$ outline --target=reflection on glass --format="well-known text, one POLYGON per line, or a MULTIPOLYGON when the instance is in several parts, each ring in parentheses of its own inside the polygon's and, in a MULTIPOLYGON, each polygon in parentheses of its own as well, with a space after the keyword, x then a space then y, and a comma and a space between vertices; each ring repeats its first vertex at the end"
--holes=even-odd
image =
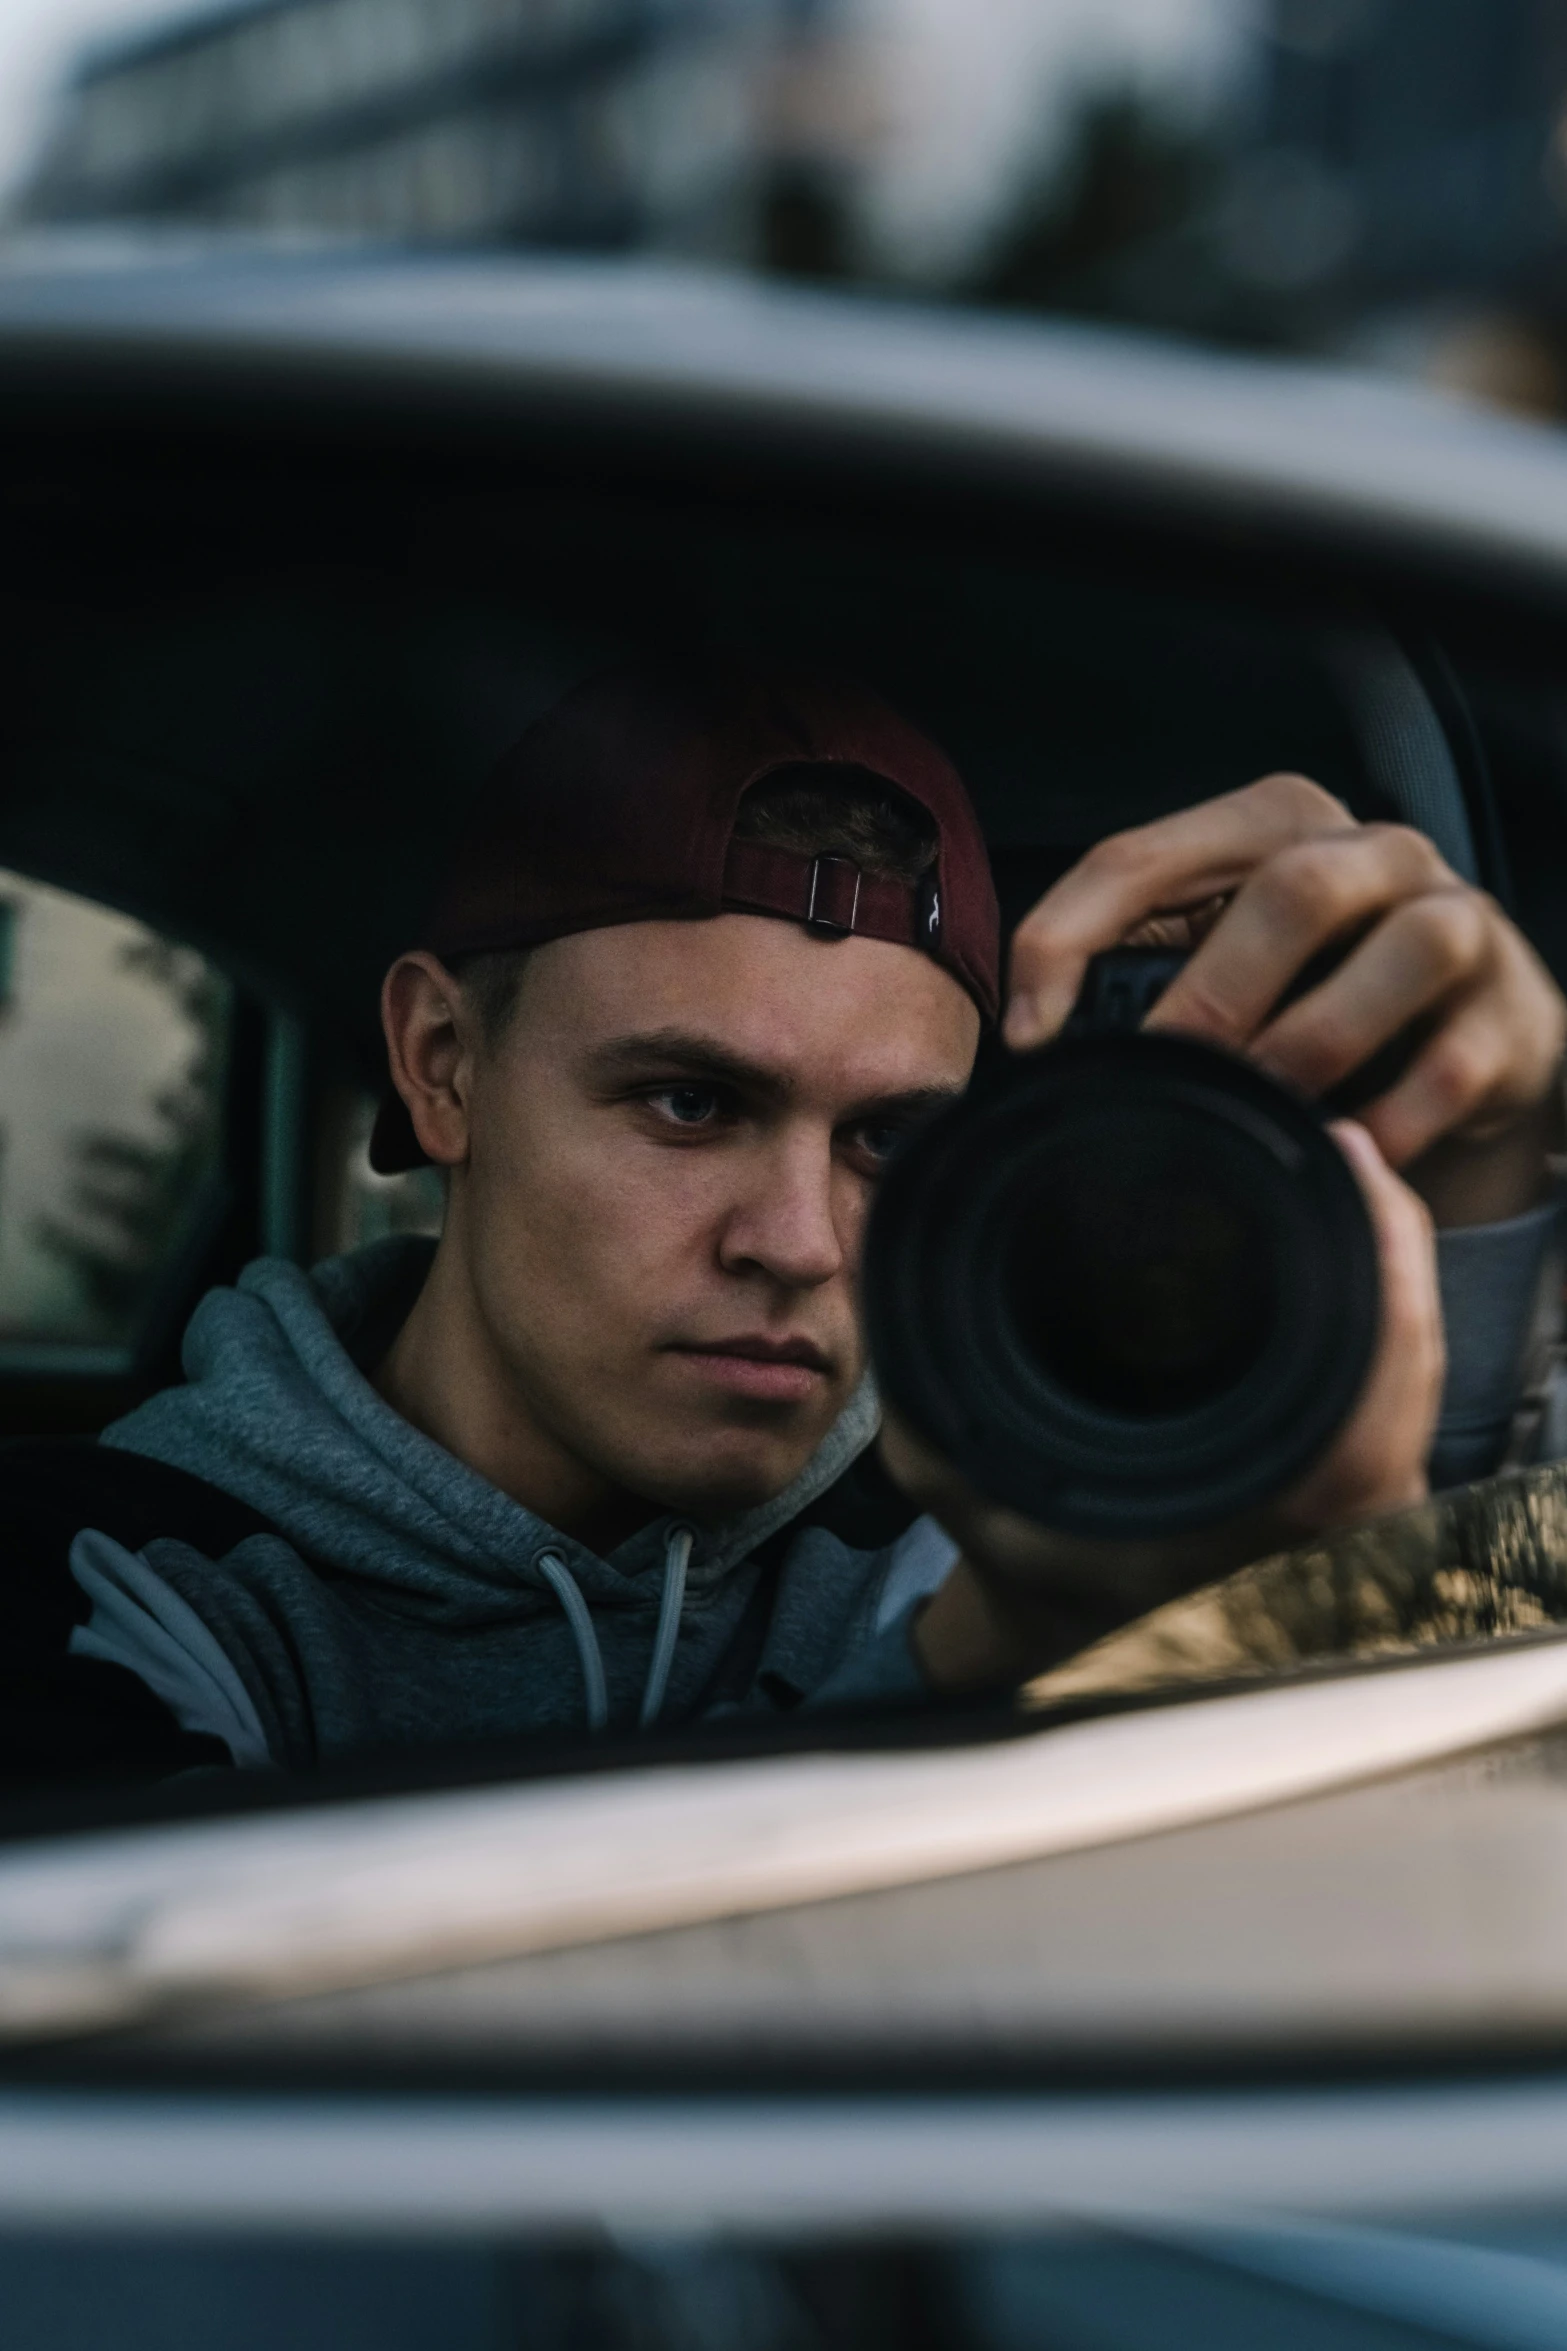
POLYGON ((133 1344, 161 1275, 175 1258, 216 1174, 230 1018, 229 988, 200 956, 99 905, 12 874, 0 876, 0 1342, 122 1348, 133 1344))

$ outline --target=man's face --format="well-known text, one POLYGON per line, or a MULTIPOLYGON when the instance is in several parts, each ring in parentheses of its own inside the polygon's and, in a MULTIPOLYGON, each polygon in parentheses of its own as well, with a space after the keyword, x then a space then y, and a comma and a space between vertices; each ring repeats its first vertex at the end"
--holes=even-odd
POLYGON ((859 937, 825 941, 777 918, 728 915, 698 922, 644 922, 579 934, 533 952, 506 1035, 477 1055, 471 1081, 468 1162, 454 1172, 451 1236, 463 1250, 494 1354, 533 1418, 579 1462, 623 1491, 707 1519, 770 1498, 797 1475, 850 1397, 865 1367, 854 1287, 865 1221, 880 1169, 902 1131, 966 1083, 979 1035, 978 1013, 956 981, 917 951, 859 937))

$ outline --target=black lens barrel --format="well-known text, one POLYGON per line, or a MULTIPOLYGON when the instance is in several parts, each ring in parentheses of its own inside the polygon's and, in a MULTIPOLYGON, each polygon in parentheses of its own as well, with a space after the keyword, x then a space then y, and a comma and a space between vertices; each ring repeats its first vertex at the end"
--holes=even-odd
POLYGON ((1324 1451, 1353 1408, 1373 1359, 1379 1305, 1375 1238, 1358 1185, 1318 1109, 1243 1060, 1177 1034, 1083 1033, 1002 1065, 908 1143, 885 1176, 867 1239, 864 1298, 873 1359, 886 1401, 986 1494, 1049 1526, 1101 1539, 1144 1540, 1225 1521, 1285 1492, 1324 1451))

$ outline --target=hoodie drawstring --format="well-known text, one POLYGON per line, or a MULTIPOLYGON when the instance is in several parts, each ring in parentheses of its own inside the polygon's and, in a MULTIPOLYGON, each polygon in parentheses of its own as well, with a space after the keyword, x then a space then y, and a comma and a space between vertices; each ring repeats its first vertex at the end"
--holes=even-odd
POLYGON ((584 1686, 588 1728, 595 1732, 604 1728, 608 1719, 608 1696, 602 1656, 588 1607, 564 1560, 558 1554, 547 1551, 539 1555, 535 1563, 548 1580, 561 1603, 576 1643, 584 1686))
MULTIPOLYGON (((658 1622, 639 1718, 641 1728, 655 1723, 661 1710, 678 1641, 687 1574, 695 1536, 689 1527, 673 1527, 667 1542, 658 1622)), ((588 1605, 564 1560, 557 1552, 545 1551, 534 1562, 559 1599, 576 1644, 584 1686, 588 1729, 595 1732, 604 1728, 608 1719, 608 1695, 602 1655, 588 1605)))
POLYGON ((661 1710, 679 1636, 687 1574, 694 1538, 691 1528, 677 1527, 671 1530, 667 1545, 659 1617, 639 1718, 641 1728, 654 1724, 661 1710))

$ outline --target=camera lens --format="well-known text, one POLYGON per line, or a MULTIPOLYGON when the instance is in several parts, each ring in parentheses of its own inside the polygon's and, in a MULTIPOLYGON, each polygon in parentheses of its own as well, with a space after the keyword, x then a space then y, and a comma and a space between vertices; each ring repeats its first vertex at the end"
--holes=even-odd
POLYGON ((1205 1133, 1182 1134, 1180 1118, 1166 1121, 1152 1150, 1147 1118, 1115 1109, 1075 1134, 1066 1131, 1035 1179, 1029 1208, 1008 1254, 1003 1282, 1020 1350, 1062 1391, 1108 1413, 1151 1419, 1190 1411, 1225 1393, 1255 1368, 1274 1320, 1276 1300, 1264 1226, 1240 1193, 1230 1168, 1214 1165, 1205 1133))
POLYGON ((1318 1111, 1247 1063, 1186 1038, 1145 1033, 1081 1035, 1007 1064, 911 1141, 885 1176, 867 1240, 864 1304, 874 1363, 887 1401, 982 1491, 1044 1523, 1087 1535, 1136 1540, 1219 1522, 1280 1494, 1325 1450, 1362 1388, 1374 1345, 1379 1292, 1374 1239, 1359 1188, 1318 1111))

